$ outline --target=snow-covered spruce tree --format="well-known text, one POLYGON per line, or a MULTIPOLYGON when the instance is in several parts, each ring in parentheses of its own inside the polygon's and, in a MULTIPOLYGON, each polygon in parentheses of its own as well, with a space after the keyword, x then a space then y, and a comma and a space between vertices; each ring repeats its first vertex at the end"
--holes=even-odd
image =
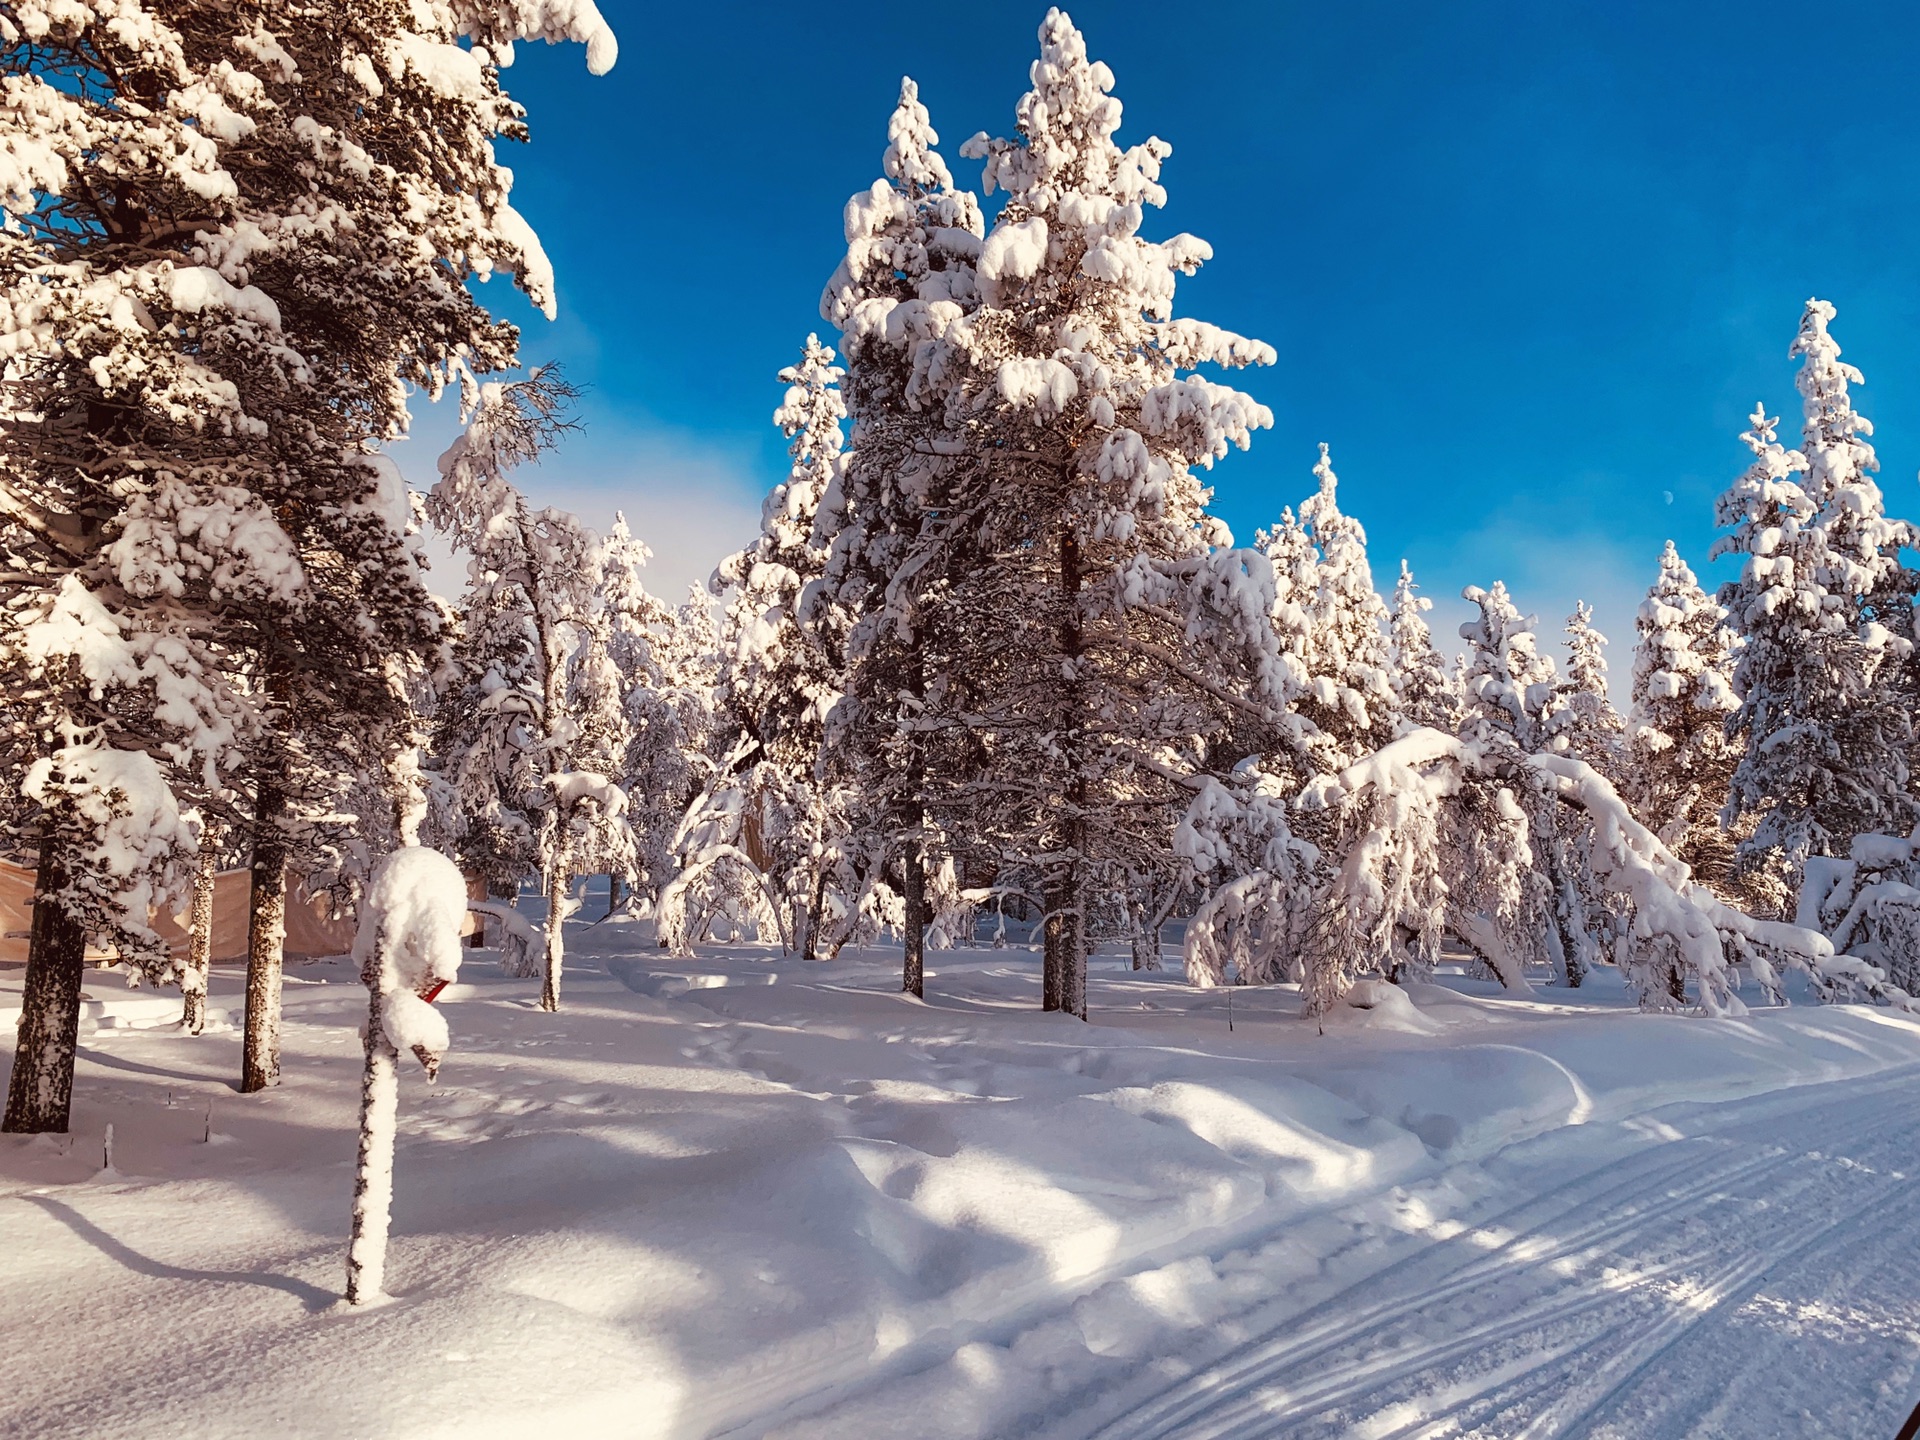
POLYGON ((721 779, 741 794, 739 843, 764 869, 784 945, 810 957, 815 953, 841 838, 839 789, 816 778, 826 718, 844 690, 844 612, 831 604, 814 604, 802 622, 801 595, 825 573, 826 547, 814 536, 820 502, 839 477, 846 412, 837 387, 842 375, 832 351, 810 334, 798 365, 780 371, 788 392, 773 418, 788 440, 793 467, 764 503, 761 533, 752 546, 722 560, 714 583, 730 589, 722 630, 720 685, 726 707, 749 741, 736 769, 721 779))
POLYGON ((442 705, 441 760, 467 804, 468 835, 480 830, 468 864, 485 857, 501 867, 492 879, 518 884, 526 854, 502 855, 495 824, 518 845, 527 838, 549 906, 544 938, 541 1009, 557 1010, 564 959, 564 921, 576 909, 572 883, 591 837, 621 824, 626 798, 614 778, 581 765, 583 728, 570 703, 570 666, 579 636, 591 628, 600 560, 596 538, 572 515, 554 508, 533 509, 506 476, 553 446, 570 424, 565 415, 575 392, 549 367, 519 381, 478 383, 463 375, 468 425, 440 461, 441 477, 427 497, 427 513, 470 557, 467 621, 489 648, 463 651, 463 689, 442 705))
MULTIPOLYGON (((573 769, 614 781, 591 806, 584 807, 579 814, 573 869, 580 874, 605 874, 609 877, 610 907, 618 902, 617 886, 634 881, 638 865, 635 841, 627 819, 628 800, 622 786, 634 730, 626 707, 628 685, 613 658, 613 613, 604 594, 596 592, 584 617, 576 625, 576 645, 569 662, 566 685, 567 712, 575 731, 570 745, 573 769)), ((606 574, 604 544, 597 546, 593 567, 598 577, 606 574)))
MULTIPOLYGON (((1461 625, 1460 636, 1468 642, 1466 677, 1468 724, 1462 735, 1475 736, 1475 727, 1508 740, 1519 755, 1567 751, 1570 697, 1551 658, 1538 650, 1534 618, 1520 615, 1501 581, 1487 590, 1468 586, 1462 597, 1479 607, 1479 617, 1461 625)), ((1521 959, 1542 958, 1570 985, 1579 985, 1596 957, 1599 941, 1589 913, 1594 896, 1590 871, 1585 862, 1586 840, 1575 817, 1566 814, 1547 787, 1526 771, 1517 771, 1524 782, 1514 796, 1527 815, 1532 862, 1517 923, 1492 941, 1505 944, 1521 959)), ((1462 934, 1491 964, 1495 962, 1478 935, 1462 934)))
POLYGON ((1807 857, 1843 854, 1855 834, 1907 828, 1911 824, 1899 740, 1904 732, 1878 689, 1894 637, 1872 624, 1863 640, 1856 595, 1831 591, 1828 581, 1852 585, 1866 562, 1829 553, 1825 490, 1843 470, 1830 452, 1817 493, 1793 477, 1811 476, 1805 455, 1778 445, 1773 420, 1757 407, 1743 441, 1755 455, 1753 463, 1718 500, 1716 520, 1729 530, 1713 551, 1742 557, 1741 577, 1723 586, 1719 597, 1740 640, 1732 682, 1740 703, 1729 728, 1744 750, 1732 776, 1725 821, 1740 831, 1739 864, 1743 886, 1777 913, 1790 913, 1807 857))
POLYGON ((644 783, 657 804, 657 821, 666 824, 659 844, 665 876, 655 907, 659 944, 677 954, 687 954, 700 939, 738 939, 748 934, 785 939, 785 919, 764 867, 748 849, 759 844, 747 821, 751 797, 745 776, 757 742, 742 729, 719 686, 725 652, 720 622, 707 589, 692 585, 660 652, 660 685, 645 696, 645 719, 636 748, 636 794, 644 783))
POLYGON ((1362 525, 1337 507, 1337 481, 1326 444, 1322 444, 1314 472, 1319 489, 1300 509, 1318 553, 1315 589, 1306 606, 1305 661, 1311 679, 1298 707, 1320 731, 1314 754, 1320 770, 1336 771, 1394 738, 1397 716, 1387 636, 1388 610, 1373 585, 1362 525))
POLYGON ((1566 752, 1588 764, 1618 785, 1622 772, 1625 725, 1608 693, 1607 638, 1592 625, 1592 607, 1579 601, 1566 624, 1568 667, 1557 713, 1557 738, 1566 752))
MULTIPOLYGON (((1283 803, 1314 775, 1338 770, 1390 740, 1403 724, 1385 624, 1389 613, 1373 588, 1361 525, 1338 510, 1335 476, 1324 444, 1315 471, 1319 491, 1303 505, 1300 519, 1286 509, 1277 525, 1256 535, 1256 546, 1271 568, 1270 641, 1279 683, 1264 688, 1270 700, 1286 706, 1286 725, 1236 726, 1236 746, 1260 752, 1195 800, 1176 833, 1176 848, 1202 877, 1220 880, 1189 927, 1188 972, 1208 984, 1227 979, 1224 961, 1230 956, 1236 983, 1268 983, 1287 974, 1304 981, 1310 991, 1345 989, 1347 940, 1325 902, 1338 899, 1333 868, 1353 819, 1328 807, 1290 808, 1283 803)), ((1407 895, 1388 947, 1416 967, 1430 963, 1439 941, 1415 910, 1438 916, 1429 896, 1407 895)))
MULTIPOLYGON (((458 348, 485 365, 511 358, 512 330, 493 326, 463 287, 467 276, 505 265, 539 293, 545 261, 506 199, 508 175, 493 164, 492 138, 520 133, 519 112, 499 94, 490 60, 524 37, 589 39, 597 67, 612 63, 612 38, 590 5, 294 6, 273 1, 233 12, 182 3, 45 5, 29 2, 0 11, 10 81, 0 105, 0 186, 15 217, 4 242, 14 336, 9 411, 36 421, 8 427, 10 522, 44 546, 39 583, 78 572, 142 633, 169 631, 168 609, 200 617, 170 629, 173 644, 219 637, 268 705, 251 741, 263 881, 256 950, 277 974, 280 833, 273 821, 285 715, 322 728, 351 704, 359 666, 306 661, 306 639, 393 649, 417 634, 418 597, 363 447, 400 428, 405 382, 435 383, 436 367, 458 348), (153 545, 114 524, 118 510, 147 522, 153 545), (305 585, 287 565, 258 563, 272 551, 297 557, 305 585), (118 535, 129 547, 108 568, 100 551, 118 535)), ((270 1083, 274 1067, 270 1006, 250 1004, 249 1083, 270 1083)))
POLYGON ((613 525, 602 543, 598 594, 601 619, 606 628, 608 657, 620 682, 627 741, 617 770, 628 796, 626 822, 635 848, 631 873, 613 876, 612 884, 629 888, 629 902, 651 915, 662 887, 671 879, 670 838, 687 802, 683 788, 669 782, 661 767, 674 761, 659 733, 648 734, 648 724, 660 724, 659 696, 668 683, 668 666, 664 660, 675 621, 674 609, 646 589, 640 574, 652 552, 632 534, 622 512, 616 512, 613 525))
POLYGON ((959 515, 936 511, 930 491, 958 462, 966 420, 941 404, 942 356, 953 346, 948 337, 978 302, 975 267, 984 227, 976 197, 955 188, 915 83, 907 79, 890 121, 882 177, 850 199, 843 214, 847 253, 821 295, 821 317, 841 331, 846 376, 841 392, 853 425, 851 454, 821 500, 815 528, 829 548, 824 573, 801 594, 803 624, 846 628, 847 687, 825 725, 822 776, 853 798, 840 860, 843 887, 852 898, 835 928, 834 944, 870 921, 902 911, 904 989, 921 993, 924 936, 930 916, 926 892, 929 792, 934 775, 953 777, 954 763, 929 763, 930 732, 922 722, 929 680, 941 672, 933 656, 950 632, 942 622, 943 586, 959 515), (899 891, 887 881, 897 865, 899 891))
MULTIPOLYGON (((639 572, 652 556, 646 545, 633 536, 622 512, 616 511, 613 526, 600 542, 598 579, 590 640, 577 655, 574 684, 589 691, 573 703, 584 716, 611 700, 618 713, 582 723, 596 732, 584 742, 594 760, 586 767, 618 777, 624 790, 630 790, 627 777, 636 734, 635 701, 637 692, 659 680, 654 653, 673 617, 670 608, 646 591, 639 572), (590 654, 596 643, 604 660, 590 654), (603 754, 611 756, 606 768, 599 762, 603 754)), ((638 895, 643 871, 636 817, 645 805, 644 797, 629 792, 626 812, 616 832, 605 834, 610 915, 631 906, 638 895)))
POLYGON ((1432 608, 1432 600, 1419 594, 1408 563, 1403 559, 1390 610, 1389 637, 1395 708, 1405 722, 1456 734, 1460 723, 1462 704, 1455 676, 1436 649, 1424 614, 1432 608))
POLYGON ((1639 819, 1692 868, 1696 878, 1726 894, 1732 881, 1732 845, 1719 821, 1739 752, 1727 733, 1727 719, 1740 705, 1733 688, 1734 638, 1726 623, 1726 611, 1706 594, 1670 540, 1661 554, 1659 573, 1636 615, 1637 642, 1633 666, 1627 736, 1628 760, 1623 787, 1639 819))
POLYGON ((1032 91, 1018 103, 1016 138, 970 140, 963 153, 985 160, 985 187, 1008 197, 976 260, 978 304, 944 331, 928 399, 963 438, 954 463, 937 468, 916 497, 932 519, 908 550, 907 567, 939 555, 956 663, 927 694, 920 725, 946 731, 975 756, 951 792, 951 834, 966 825, 1037 876, 1046 916, 1045 1006, 1084 1016, 1092 905, 1143 872, 1172 868, 1166 838, 1190 795, 1202 737, 1220 728, 1221 697, 1187 658, 1213 646, 1192 597, 1229 534, 1204 510, 1210 493, 1195 474, 1272 422, 1270 412, 1244 394, 1188 372, 1198 365, 1271 363, 1271 347, 1171 313, 1176 281, 1212 253, 1190 235, 1152 243, 1139 234, 1145 208, 1165 203, 1158 173, 1170 148, 1156 138, 1124 150, 1113 141, 1122 117, 1110 70, 1090 60, 1081 33, 1056 9, 1043 22, 1032 91))
POLYGON ((1465 679, 1468 705, 1473 713, 1512 736, 1522 751, 1545 750, 1554 731, 1559 705, 1559 675, 1551 658, 1539 652, 1535 620, 1518 612, 1503 582, 1496 581, 1489 590, 1472 585, 1463 591, 1463 598, 1477 607, 1479 616, 1461 625, 1459 635, 1467 644, 1465 679))
MULTIPOLYGON (((1808 300, 1791 354, 1803 358, 1795 383, 1803 403, 1802 452, 1807 466, 1804 487, 1816 507, 1815 521, 1824 533, 1826 570, 1821 578, 1828 595, 1837 604, 1878 668, 1910 655, 1913 630, 1913 601, 1920 577, 1901 563, 1901 549, 1920 544, 1920 535, 1911 524, 1887 517, 1882 493, 1872 477, 1879 465, 1868 439, 1874 427, 1852 407, 1849 385, 1865 383, 1860 370, 1840 360, 1841 349, 1827 328, 1837 312, 1827 301, 1808 300)), ((1887 795, 1905 796, 1904 776, 1873 777, 1887 795)), ((1875 685, 1876 709, 1906 710, 1892 700, 1884 685, 1875 685)), ((1878 714, 1869 722, 1879 727, 1898 723, 1878 714)), ((1878 742, 1899 749, 1899 735, 1878 742)))

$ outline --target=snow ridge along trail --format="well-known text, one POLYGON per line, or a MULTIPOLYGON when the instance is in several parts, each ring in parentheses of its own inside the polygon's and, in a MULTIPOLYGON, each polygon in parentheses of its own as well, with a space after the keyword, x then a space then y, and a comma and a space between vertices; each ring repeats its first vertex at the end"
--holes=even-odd
MULTIPOLYGON (((1907 1379, 1920 1335, 1920 1266, 1912 1255, 1920 1214, 1920 1070, 1909 1068, 1875 1082, 1828 1084, 1665 1117, 1663 1127, 1691 1120, 1690 1132, 1605 1164, 1469 1228, 1456 1230, 1162 1388, 1138 1382, 1100 1408, 1120 1414, 1094 1429, 1062 1427, 1055 1432, 1121 1440, 1311 1437, 1606 1436, 1890 1435, 1904 1414, 1903 1392, 1883 1375, 1838 1373, 1819 1346, 1806 1344, 1803 1311, 1839 1313, 1798 1296, 1877 1295, 1887 1335, 1904 1341, 1907 1379), (1776 1393, 1755 1409, 1743 1397, 1785 1387, 1809 1402, 1782 1410, 1776 1393)), ((1566 1150, 1563 1135, 1533 1149, 1566 1150)))

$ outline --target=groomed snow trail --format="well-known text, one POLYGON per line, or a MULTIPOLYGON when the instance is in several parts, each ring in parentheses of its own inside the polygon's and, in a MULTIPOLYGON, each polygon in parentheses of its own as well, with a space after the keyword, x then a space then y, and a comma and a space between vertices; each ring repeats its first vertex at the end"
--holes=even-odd
MULTIPOLYGON (((1920 1069, 1909 1067, 1874 1080, 1812 1086, 1727 1104, 1683 1106, 1629 1126, 1649 1143, 1545 1188, 1506 1211, 1404 1238, 1405 1254, 1303 1313, 1252 1309, 1222 1326, 1238 1343, 1150 1363, 1047 1434, 1122 1440, 1286 1437, 1290 1440, 1410 1440, 1414 1437, 1590 1437, 1620 1440, 1891 1436, 1913 1403, 1920 1323, 1920 1069)), ((1508 1195, 1563 1168, 1582 1142, 1577 1126, 1519 1147, 1488 1164, 1508 1195)))

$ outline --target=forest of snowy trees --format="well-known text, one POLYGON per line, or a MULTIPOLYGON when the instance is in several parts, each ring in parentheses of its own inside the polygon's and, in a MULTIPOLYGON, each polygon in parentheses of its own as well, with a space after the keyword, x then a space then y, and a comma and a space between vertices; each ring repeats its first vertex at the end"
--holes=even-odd
POLYGON ((35 877, 26 995, 5 1128, 66 1128, 82 973, 103 952, 204 1008, 206 950, 170 950, 153 919, 180 911, 203 938, 215 871, 251 870, 243 1089, 274 1085, 285 908, 292 881, 353 914, 388 855, 416 845, 452 858, 545 1010, 564 1004, 564 924, 592 875, 671 952, 742 937, 822 960, 850 945, 900 944, 905 988, 921 992, 926 947, 1000 943, 1009 921, 1037 927, 1047 1008, 1086 1017, 1088 956, 1109 945, 1157 968, 1163 926, 1183 918, 1186 974, 1198 986, 1297 982, 1317 1015, 1364 977, 1419 978, 1452 946, 1512 988, 1618 966, 1644 1006, 1728 1014, 1801 970, 1818 993, 1904 1004, 1920 980, 1920 840, 1913 772, 1915 530, 1887 515, 1827 303, 1809 300, 1792 343, 1803 417, 1796 449, 1761 405, 1716 516, 1738 576, 1712 596, 1672 545, 1649 559, 1624 715, 1610 698, 1606 643, 1581 605, 1557 643, 1496 578, 1472 589, 1457 659, 1405 563, 1386 597, 1325 445, 1299 502, 1243 544, 1211 510, 1207 473, 1274 423, 1268 408, 1220 376, 1277 361, 1273 346, 1177 312, 1176 288, 1212 255, 1195 236, 1148 237, 1171 147, 1152 137, 1124 146, 1114 79, 1064 13, 1050 12, 1008 135, 966 140, 979 187, 956 182, 913 81, 903 82, 876 179, 844 203, 845 254, 777 383, 791 469, 766 498, 761 530, 677 605, 647 590, 645 538, 530 502, 516 480, 568 441, 576 392, 559 369, 523 366, 521 335, 489 313, 475 284, 499 270, 551 314, 553 277, 494 147, 528 132, 501 79, 520 40, 581 42, 595 74, 614 63, 614 37, 589 0, 247 1, 5 0, 0 5, 0 501, 5 835, 35 877), (383 447, 406 432, 409 398, 449 393, 464 423, 427 494, 410 493, 383 447), (427 574, 427 528, 464 557, 464 582, 427 574), (510 908, 528 886, 547 902, 537 935, 510 908))

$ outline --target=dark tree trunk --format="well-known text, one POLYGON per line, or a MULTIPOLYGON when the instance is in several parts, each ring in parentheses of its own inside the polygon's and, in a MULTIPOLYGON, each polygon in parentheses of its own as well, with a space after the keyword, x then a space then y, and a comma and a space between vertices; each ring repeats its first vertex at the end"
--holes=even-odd
POLYGON ((1132 968, 1136 971, 1159 970, 1157 929, 1150 933, 1151 916, 1154 912, 1150 895, 1145 899, 1130 891, 1126 899, 1131 931, 1132 968))
POLYGON ((1085 652, 1084 635, 1078 610, 1082 560, 1078 538, 1069 530, 1061 534, 1059 553, 1062 615, 1059 643, 1069 674, 1061 688, 1063 714, 1058 743, 1063 757, 1065 811, 1060 832, 1061 863, 1048 888, 1043 993, 1043 1007, 1086 1018, 1086 910, 1083 892, 1088 878, 1086 809, 1088 793, 1084 764, 1082 685, 1077 663, 1085 652))
POLYGON ((806 918, 806 930, 803 948, 803 957, 809 961, 818 959, 818 942, 824 914, 824 898, 827 879, 826 869, 824 864, 816 873, 812 896, 806 918))
POLYGON ((81 925, 62 904, 51 898, 67 881, 55 840, 50 835, 41 842, 21 1016, 4 1120, 0 1129, 10 1133, 66 1132, 69 1125, 78 1030, 81 987, 85 965, 86 935, 81 925))
POLYGON ((924 937, 928 921, 924 859, 920 842, 916 839, 907 844, 903 857, 903 896, 905 904, 903 990, 917 997, 924 997, 924 937))
POLYGON ((241 1084, 242 1093, 255 1093, 280 1083, 281 997, 285 931, 285 875, 288 847, 281 821, 286 809, 286 798, 277 774, 270 767, 258 784, 255 803, 250 883, 251 899, 241 1084))
POLYGON ((1064 996, 1066 992, 1066 973, 1068 968, 1064 931, 1064 915, 1052 908, 1057 896, 1049 891, 1049 910, 1042 923, 1043 935, 1043 1010, 1058 1011, 1064 1008, 1064 996))

